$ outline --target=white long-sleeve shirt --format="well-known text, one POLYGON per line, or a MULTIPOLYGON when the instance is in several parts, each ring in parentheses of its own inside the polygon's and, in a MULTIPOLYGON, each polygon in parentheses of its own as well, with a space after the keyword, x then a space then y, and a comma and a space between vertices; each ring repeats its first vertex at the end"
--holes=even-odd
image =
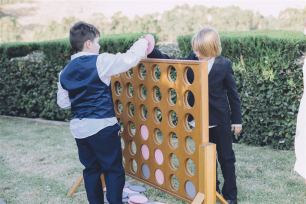
MULTIPOLYGON (((133 44, 133 46, 125 53, 116 53, 118 54, 103 53, 98 55, 97 60, 96 65, 98 74, 102 82, 109 86, 113 75, 119 74, 127 71, 138 64, 140 60, 146 56, 146 52, 148 44, 148 41, 144 39, 140 39, 133 44)), ((71 120, 70 123, 70 130, 72 134, 75 138, 80 139, 88 137, 95 134, 106 127, 114 125, 118 122, 116 117, 112 117, 110 118, 97 119, 87 118, 80 119, 76 118, 71 120)), ((68 91, 64 89, 58 81, 57 103, 61 108, 66 109, 71 107, 71 103, 69 97, 68 91)), ((93 53, 83 52, 79 52, 71 56, 71 60, 86 55, 96 55, 98 54, 93 53)))

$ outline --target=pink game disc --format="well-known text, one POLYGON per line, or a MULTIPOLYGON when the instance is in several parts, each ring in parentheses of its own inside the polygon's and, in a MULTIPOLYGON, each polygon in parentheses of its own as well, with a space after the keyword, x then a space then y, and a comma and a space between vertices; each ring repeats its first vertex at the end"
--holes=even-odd
POLYGON ((147 140, 149 136, 149 132, 147 126, 146 125, 142 125, 141 128, 141 135, 144 140, 147 140))
POLYGON ((140 194, 138 195, 134 195, 129 198, 129 200, 130 202, 140 204, 148 202, 148 198, 145 196, 140 194))
POLYGON ((148 34, 143 37, 148 41, 147 55, 148 54, 149 54, 153 51, 155 44, 155 40, 153 35, 152 34, 148 34))
POLYGON ((161 185, 164 183, 164 176, 163 172, 159 169, 158 168, 155 172, 155 177, 158 184, 161 185))
POLYGON ((162 164, 164 159, 162 151, 160 149, 156 149, 155 152, 155 159, 157 163, 157 164, 161 165, 162 164))
POLYGON ((142 155, 145 160, 148 160, 149 158, 149 149, 147 145, 142 145, 141 149, 142 155))

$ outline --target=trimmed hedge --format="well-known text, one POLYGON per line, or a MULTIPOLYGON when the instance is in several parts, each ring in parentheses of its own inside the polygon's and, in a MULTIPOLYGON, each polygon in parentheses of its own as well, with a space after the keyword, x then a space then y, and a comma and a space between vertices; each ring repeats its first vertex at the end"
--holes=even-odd
MULTIPOLYGON (((232 60, 236 80, 242 103, 243 125, 244 133, 242 141, 250 144, 259 145, 271 145, 275 148, 282 149, 289 149, 293 147, 295 132, 296 118, 303 89, 302 78, 302 72, 303 54, 306 50, 306 37, 299 33, 281 32, 270 32, 267 34, 264 32, 244 32, 240 33, 231 33, 221 34, 222 48, 223 48, 222 55, 232 60)), ((189 55, 191 48, 191 35, 178 37, 179 46, 184 56, 189 55)))
MULTIPOLYGON (((53 41, 40 43, 18 43, 2 44, 0 47, 1 64, 0 69, 0 114, 5 115, 29 117, 37 117, 55 120, 67 120, 70 116, 70 111, 64 111, 59 108, 56 103, 56 95, 58 76, 59 72, 69 60, 72 53, 68 40, 53 41)), ((124 52, 139 38, 141 34, 124 35, 102 36, 101 45, 101 50, 113 53, 120 52, 124 52)))
MULTIPOLYGON (((227 33, 221 34, 223 54, 233 61, 236 80, 242 103, 244 134, 243 141, 249 144, 262 145, 271 145, 276 148, 283 149, 289 149, 293 147, 295 131, 296 116, 302 92, 302 57, 306 49, 306 40, 302 34, 286 32, 268 32, 270 34, 254 32, 243 32, 241 33, 227 33)), ((15 43, 0 45, 0 114, 6 115, 44 118, 54 120, 67 120, 69 116, 69 111, 60 110, 56 104, 56 96, 58 73, 68 61, 72 53, 67 39, 40 43, 15 43)), ((126 51, 141 34, 131 34, 129 35, 102 36, 101 50, 113 53, 126 51)), ((183 55, 189 55, 191 48, 190 42, 191 35, 178 37, 178 43, 183 55)))

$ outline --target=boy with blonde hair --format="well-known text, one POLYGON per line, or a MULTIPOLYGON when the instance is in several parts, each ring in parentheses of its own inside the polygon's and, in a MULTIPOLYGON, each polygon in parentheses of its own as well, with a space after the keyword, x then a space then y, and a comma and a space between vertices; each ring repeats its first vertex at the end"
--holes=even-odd
MULTIPOLYGON (((208 82, 209 90, 209 124, 210 128, 209 132, 210 136, 210 142, 215 143, 217 148, 218 160, 220 164, 224 180, 224 184, 222 190, 222 194, 229 204, 237 204, 237 191, 235 169, 235 155, 232 146, 232 130, 235 135, 239 135, 242 129, 242 123, 240 101, 234 77, 231 61, 221 55, 222 50, 220 38, 218 32, 214 29, 206 26, 193 36, 191 43, 192 45, 193 51, 187 60, 200 60, 208 61, 208 70, 209 78, 208 82)), ((158 49, 154 49, 152 53, 147 57, 152 58, 169 58, 168 56, 162 53, 158 49)), ((190 81, 193 81, 194 77, 193 72, 187 72, 187 76, 190 81)), ((189 97, 190 104, 194 104, 194 98, 189 97)), ((219 182, 217 178, 217 191, 219 191, 219 182)))

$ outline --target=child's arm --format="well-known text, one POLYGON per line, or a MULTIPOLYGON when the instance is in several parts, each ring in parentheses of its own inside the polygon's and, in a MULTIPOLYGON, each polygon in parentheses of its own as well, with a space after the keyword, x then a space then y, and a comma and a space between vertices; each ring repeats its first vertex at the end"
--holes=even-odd
POLYGON ((67 109, 71 107, 71 103, 69 97, 68 91, 64 89, 63 88, 60 83, 59 81, 57 84, 58 88, 57 95, 57 103, 59 107, 63 109, 67 109))
POLYGON ((231 111, 231 117, 232 127, 234 130, 239 129, 241 129, 242 125, 241 108, 241 103, 239 97, 238 91, 237 90, 236 83, 234 79, 234 73, 232 68, 232 64, 229 60, 228 62, 228 66, 227 67, 225 81, 225 85, 227 89, 227 94, 231 111))
POLYGON ((159 49, 155 48, 154 48, 152 52, 148 55, 148 58, 152 58, 163 59, 170 59, 170 57, 166 54, 162 53, 159 49))
MULTIPOLYGON (((161 52, 159 49, 155 48, 154 48, 152 52, 148 55, 148 58, 166 59, 172 59, 174 58, 170 58, 167 54, 161 52)), ((198 59, 194 53, 195 52, 191 52, 187 58, 178 58, 181 60, 198 60, 198 59)))
POLYGON ((192 51, 187 58, 184 59, 186 60, 200 60, 198 58, 193 51, 192 51))
POLYGON ((106 77, 110 77, 114 75, 122 73, 127 71, 131 68, 137 65, 142 58, 145 58, 148 45, 148 41, 146 39, 142 38, 141 38, 133 44, 133 46, 125 53, 109 54, 111 53, 103 53, 99 55, 97 61, 97 65, 98 71, 100 78, 106 77))

